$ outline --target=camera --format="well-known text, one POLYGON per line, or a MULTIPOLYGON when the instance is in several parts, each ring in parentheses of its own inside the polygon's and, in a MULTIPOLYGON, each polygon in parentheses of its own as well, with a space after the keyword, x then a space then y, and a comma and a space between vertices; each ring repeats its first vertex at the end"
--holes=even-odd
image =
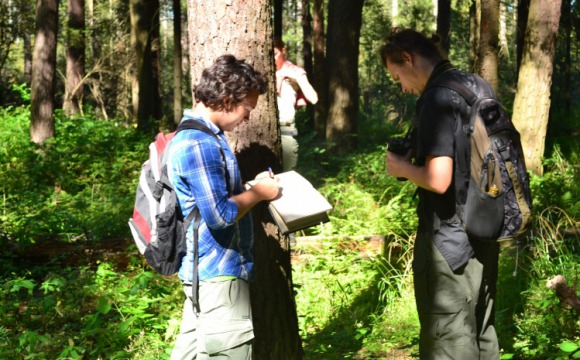
POLYGON ((398 155, 404 156, 405 155, 411 150, 412 146, 410 136, 406 136, 402 138, 393 138, 388 141, 388 145, 387 150, 398 155))
MULTIPOLYGON (((405 156, 412 150, 413 146, 413 142, 415 139, 416 133, 414 127, 409 129, 404 137, 391 138, 387 144, 387 150, 393 153, 401 156, 405 156)), ((402 181, 406 181, 406 178, 398 177, 397 180, 402 181)), ((414 154, 411 154, 411 157, 414 157, 414 154)))

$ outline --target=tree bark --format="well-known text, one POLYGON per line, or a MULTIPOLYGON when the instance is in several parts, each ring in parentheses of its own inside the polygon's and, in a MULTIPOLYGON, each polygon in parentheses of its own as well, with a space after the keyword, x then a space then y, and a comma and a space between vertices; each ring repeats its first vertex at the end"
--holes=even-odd
POLYGON ((516 49, 517 53, 516 56, 517 66, 516 70, 519 74, 519 70, 523 54, 525 36, 528 18, 529 8, 530 4, 530 0, 518 0, 517 11, 517 16, 516 39, 516 49))
POLYGON ((362 11, 364 0, 336 0, 329 3, 329 23, 327 43, 327 56, 328 82, 329 86, 328 99, 329 103, 326 130, 327 148, 339 154, 345 154, 356 147, 357 117, 359 100, 358 83, 358 64, 360 33, 362 18, 362 11))
POLYGON ((498 76, 499 30, 499 0, 481 0, 480 37, 480 42, 478 52, 477 72, 489 82, 495 92, 498 92, 499 82, 498 76))
POLYGON ((469 11, 470 19, 470 35, 469 42, 470 40, 469 57, 470 71, 474 73, 478 72, 477 68, 479 48, 480 42, 480 30, 481 8, 481 0, 472 0, 469 11))
POLYGON ((279 38, 282 39, 283 33, 283 0, 273 0, 273 4, 274 10, 273 9, 274 23, 274 31, 273 33, 275 38, 279 38))
POLYGON ((31 125, 30 132, 32 141, 39 144, 43 143, 48 139, 54 137, 55 133, 54 120, 54 85, 56 65, 56 55, 58 24, 58 0, 37 0, 36 15, 36 32, 33 56, 31 88, 31 125))
POLYGON ((531 0, 528 17, 528 21, 525 39, 525 50, 523 55, 518 78, 518 88, 514 102, 513 115, 513 123, 521 133, 522 143, 528 170, 537 175, 543 175, 542 160, 544 153, 547 128, 550 106, 550 91, 552 79, 554 54, 561 10, 561 0, 555 0, 548 2, 541 0, 531 0))
POLYGON ((441 46, 443 50, 448 54, 450 46, 450 41, 451 15, 451 0, 438 0, 438 4, 437 9, 438 9, 437 16, 437 33, 441 39, 441 46))
POLYGON ((327 108, 327 96, 328 84, 326 80, 325 59, 325 42, 324 19, 324 0, 314 0, 313 19, 314 64, 313 85, 318 94, 319 100, 315 106, 314 113, 314 129, 318 140, 325 140, 327 108))
POLYGON ((571 81, 572 65, 571 58, 572 20, 572 13, 571 0, 562 0, 562 18, 561 25, 563 28, 564 55, 561 62, 563 81, 563 90, 562 94, 563 100, 563 109, 568 115, 571 111, 572 97, 571 81))
POLYGON ((85 58, 84 54, 85 50, 85 5, 84 0, 68 0, 68 28, 66 66, 66 81, 65 100, 63 106, 66 115, 70 117, 80 112, 82 104, 82 100, 84 92, 82 83, 85 69, 85 58))
POLYGON ((181 7, 180 0, 173 0, 173 39, 174 47, 173 58, 174 62, 173 66, 173 77, 174 81, 173 88, 173 122, 175 126, 181 121, 183 109, 182 90, 182 80, 183 76, 182 69, 181 26, 181 7))
MULTIPOLYGON (((209 1, 188 0, 188 12, 190 41, 189 46, 192 80, 192 85, 196 84, 203 69, 211 64, 217 56, 228 53, 245 60, 270 78, 269 91, 261 97, 247 124, 240 126, 232 133, 228 134, 231 147, 236 153, 243 179, 248 180, 271 165, 275 172, 281 171, 280 133, 277 119, 273 47, 272 40, 271 6, 269 0, 209 1)), ((254 281, 251 286, 251 292, 255 338, 254 359, 304 359, 299 330, 293 292, 289 245, 287 239, 281 238, 268 212, 266 204, 262 203, 253 209, 255 228, 255 247, 254 281)))
POLYGON ((137 104, 136 110, 138 129, 144 132, 154 133, 158 130, 155 124, 156 120, 160 120, 162 116, 161 107, 160 80, 160 43, 159 0, 130 0, 130 7, 132 35, 132 44, 134 48, 136 59, 136 77, 137 88, 134 93, 139 99, 133 102, 137 104))
MULTIPOLYGON (((303 38, 302 55, 304 68, 310 81, 313 81, 313 63, 312 40, 312 16, 310 10, 310 6, 311 0, 302 0, 301 13, 303 38)), ((307 102, 306 112, 307 110, 307 119, 308 125, 311 129, 313 126, 313 105, 307 102)))

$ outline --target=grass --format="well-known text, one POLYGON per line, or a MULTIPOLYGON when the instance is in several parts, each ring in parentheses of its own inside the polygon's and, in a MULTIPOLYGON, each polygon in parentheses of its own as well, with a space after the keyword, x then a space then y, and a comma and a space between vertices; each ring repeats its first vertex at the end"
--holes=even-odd
MULTIPOLYGON (((0 150, 1 207, 0 212, 0 359, 167 359, 179 325, 182 295, 178 280, 162 278, 147 269, 131 242, 126 222, 146 141, 120 122, 92 119, 69 121, 57 113, 58 128, 67 130, 47 148, 37 148, 27 141, 28 109, 1 109, 0 139, 6 146, 0 150)), ((293 258, 293 274, 300 331, 307 359, 396 359, 417 358, 419 330, 410 267, 416 225, 414 187, 408 182, 399 182, 384 175, 384 146, 370 146, 348 157, 334 158, 318 145, 306 141, 300 145, 299 170, 312 180, 334 206, 329 223, 300 234, 293 258), (389 246, 375 248, 366 235, 381 235, 389 246), (303 235, 319 235, 317 241, 303 235)), ((566 147, 552 146, 545 176, 532 178, 535 214, 535 237, 518 248, 509 243, 503 248, 500 263, 497 304, 497 324, 503 359, 563 359, 580 355, 580 320, 574 310, 562 305, 554 293, 544 287, 546 280, 560 273, 574 286, 580 280, 580 240, 576 232, 580 210, 577 164, 566 159, 576 159, 576 145, 567 143, 566 147)))

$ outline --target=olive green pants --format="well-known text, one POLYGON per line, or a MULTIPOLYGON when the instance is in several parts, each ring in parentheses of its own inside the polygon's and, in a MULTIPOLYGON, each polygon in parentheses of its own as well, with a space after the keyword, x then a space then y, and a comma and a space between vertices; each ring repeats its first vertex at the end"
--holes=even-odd
POLYGON ((499 347, 494 324, 494 301, 496 288, 499 247, 497 243, 473 243, 475 254, 463 267, 453 272, 433 242, 431 232, 418 233, 414 251, 414 259, 413 263, 415 296, 421 326, 419 347, 421 359, 441 360, 445 359, 464 360, 478 359, 483 360, 499 360, 499 347))

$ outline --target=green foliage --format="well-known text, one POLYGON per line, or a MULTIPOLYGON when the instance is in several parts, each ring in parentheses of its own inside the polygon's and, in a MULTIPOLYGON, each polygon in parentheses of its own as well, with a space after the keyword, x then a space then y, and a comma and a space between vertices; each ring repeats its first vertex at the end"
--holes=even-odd
POLYGON ((109 263, 101 262, 96 268, 82 267, 41 267, 46 274, 42 280, 33 279, 30 273, 21 276, 5 275, 0 282, 0 316, 2 323, 0 330, 0 343, 10 346, 0 346, 0 359, 133 359, 166 359, 180 314, 181 294, 178 279, 168 280, 150 271, 145 271, 139 266, 132 266, 121 273, 109 263))
POLYGON ((139 167, 147 153, 147 140, 117 120, 105 121, 88 116, 82 118, 66 119, 60 111, 55 116, 57 136, 39 147, 29 141, 29 122, 30 114, 28 108, 9 108, 2 110, 2 118, 0 140, 4 145, 0 151, 0 176, 2 199, 0 216, 3 224, 0 237, 25 244, 44 238, 63 238, 74 240, 81 238, 93 240, 115 237, 124 237, 128 235, 127 227, 119 219, 129 217, 139 167))

